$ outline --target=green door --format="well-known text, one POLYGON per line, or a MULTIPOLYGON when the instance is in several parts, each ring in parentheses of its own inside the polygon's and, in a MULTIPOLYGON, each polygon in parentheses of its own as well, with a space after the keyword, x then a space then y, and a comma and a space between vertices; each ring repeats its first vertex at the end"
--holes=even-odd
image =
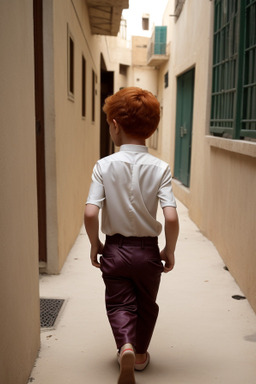
POLYGON ((190 173, 191 151, 192 128, 193 112, 193 103, 194 81, 194 69, 193 69, 178 77, 177 82, 177 97, 176 120, 176 129, 175 152, 175 161, 174 176, 183 184, 188 187, 190 183, 190 173))

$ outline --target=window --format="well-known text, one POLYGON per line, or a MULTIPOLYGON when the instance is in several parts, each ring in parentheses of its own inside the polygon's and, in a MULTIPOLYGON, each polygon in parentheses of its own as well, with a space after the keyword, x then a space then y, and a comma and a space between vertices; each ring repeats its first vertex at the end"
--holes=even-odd
POLYGON ((256 138, 256 31, 255 25, 256 11, 256 0, 215 0, 214 29, 213 63, 212 100, 211 111, 210 132, 216 136, 226 137, 235 139, 252 140, 256 138))
POLYGON ((128 66, 123 64, 119 64, 119 74, 126 76, 127 76, 127 72, 128 66))
POLYGON ((94 123, 95 119, 95 92, 96 76, 94 70, 92 70, 92 120, 94 123))
POLYGON ((74 41, 69 29, 68 27, 68 95, 69 99, 74 100, 74 41))
POLYGON ((169 84, 169 77, 168 70, 164 75, 164 87, 167 88, 169 84))
POLYGON ((149 15, 143 15, 142 18, 142 29, 145 30, 149 30, 149 15))
POLYGON ((83 55, 82 58, 82 117, 85 117, 86 115, 86 61, 83 55))

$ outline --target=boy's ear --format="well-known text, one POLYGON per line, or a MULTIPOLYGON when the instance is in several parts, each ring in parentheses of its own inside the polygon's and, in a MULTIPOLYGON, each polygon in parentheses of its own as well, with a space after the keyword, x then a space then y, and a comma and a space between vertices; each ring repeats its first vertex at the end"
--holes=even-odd
POLYGON ((116 131, 116 133, 119 133, 120 129, 119 125, 115 119, 113 119, 113 121, 116 131))

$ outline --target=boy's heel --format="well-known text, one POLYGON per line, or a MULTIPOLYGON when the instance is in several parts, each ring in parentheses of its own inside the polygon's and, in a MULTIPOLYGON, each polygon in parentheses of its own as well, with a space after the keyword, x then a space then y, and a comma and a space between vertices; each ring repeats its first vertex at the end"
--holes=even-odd
POLYGON ((121 348, 120 359, 120 373, 118 381, 118 384, 135 384, 134 368, 135 362, 135 355, 133 347, 130 345, 126 344, 122 350, 121 348))

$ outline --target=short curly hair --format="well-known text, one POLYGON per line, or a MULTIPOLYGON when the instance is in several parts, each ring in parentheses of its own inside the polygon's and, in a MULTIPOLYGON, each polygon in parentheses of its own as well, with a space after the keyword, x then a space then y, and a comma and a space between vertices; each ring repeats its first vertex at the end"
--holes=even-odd
POLYGON ((106 113, 108 122, 111 122, 114 118, 121 127, 122 127, 126 134, 136 137, 146 139, 152 135, 157 128, 160 118, 160 104, 154 95, 150 92, 137 87, 127 87, 110 96, 105 99, 105 103, 102 110, 106 113))

